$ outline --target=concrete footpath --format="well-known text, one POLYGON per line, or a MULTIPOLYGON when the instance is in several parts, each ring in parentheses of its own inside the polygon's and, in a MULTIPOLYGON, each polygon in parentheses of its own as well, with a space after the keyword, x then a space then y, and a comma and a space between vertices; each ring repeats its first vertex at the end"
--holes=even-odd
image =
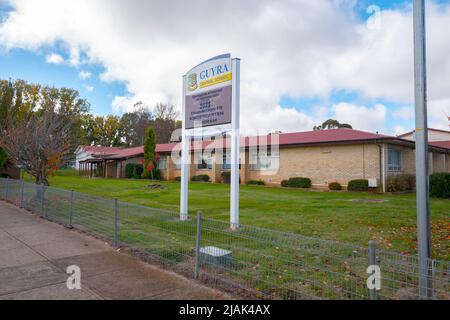
POLYGON ((197 284, 190 280, 175 274, 144 263, 127 254, 118 252, 108 245, 101 241, 51 222, 4 202, 0 201, 0 300, 9 299, 147 299, 224 299, 228 297, 220 292, 197 284), (69 290, 66 284, 68 277, 66 270, 69 265, 79 266, 81 270, 81 290, 69 290))

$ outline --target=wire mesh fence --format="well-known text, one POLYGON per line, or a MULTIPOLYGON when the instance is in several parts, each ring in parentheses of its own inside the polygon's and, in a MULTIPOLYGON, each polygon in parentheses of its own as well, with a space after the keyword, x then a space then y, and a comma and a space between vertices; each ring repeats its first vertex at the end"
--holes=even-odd
MULTIPOLYGON (((0 198, 60 224, 77 229, 108 241, 113 245, 129 250, 141 258, 166 267, 190 277, 194 277, 205 283, 244 297, 268 299, 419 299, 419 273, 417 256, 403 255, 392 251, 376 250, 372 256, 381 273, 379 290, 368 290, 368 280, 371 274, 366 271, 371 264, 369 248, 361 246, 313 238, 296 234, 242 225, 236 230, 231 230, 228 222, 193 215, 183 222, 177 213, 55 188, 8 179, 0 179, 0 198)), ((429 264, 431 271, 429 299, 450 299, 450 261, 431 260, 429 264)))

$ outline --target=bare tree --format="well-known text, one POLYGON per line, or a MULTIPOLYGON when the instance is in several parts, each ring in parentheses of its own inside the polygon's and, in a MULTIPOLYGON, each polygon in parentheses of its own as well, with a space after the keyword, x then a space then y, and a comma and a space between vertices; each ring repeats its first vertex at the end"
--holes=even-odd
POLYGON ((166 143, 170 142, 173 132, 177 127, 176 119, 178 115, 173 105, 158 103, 154 110, 154 116, 153 125, 156 135, 156 143, 166 143))
POLYGON ((5 149, 16 164, 20 166, 32 176, 34 177, 37 184, 49 185, 48 176, 54 173, 70 156, 71 143, 73 138, 72 129, 72 123, 67 118, 51 109, 45 109, 42 113, 33 115, 27 123, 17 126, 9 126, 2 134, 0 141, 0 145, 5 149))

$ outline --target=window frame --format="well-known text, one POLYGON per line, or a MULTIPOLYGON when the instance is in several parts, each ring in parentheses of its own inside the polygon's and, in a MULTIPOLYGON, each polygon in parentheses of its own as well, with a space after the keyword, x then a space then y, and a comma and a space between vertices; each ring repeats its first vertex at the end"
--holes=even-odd
POLYGON ((389 148, 388 150, 387 163, 387 168, 388 172, 401 172, 403 169, 403 161, 402 150, 397 149, 393 148, 389 148), (397 162, 399 163, 395 164, 391 163, 391 160, 393 160, 390 154, 395 152, 397 155, 398 153, 398 158, 397 162))

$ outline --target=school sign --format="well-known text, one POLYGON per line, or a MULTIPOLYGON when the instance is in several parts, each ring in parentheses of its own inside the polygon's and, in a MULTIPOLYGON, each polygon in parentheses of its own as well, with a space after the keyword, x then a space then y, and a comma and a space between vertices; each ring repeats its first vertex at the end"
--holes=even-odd
POLYGON ((239 186, 240 114, 240 61, 237 57, 232 59, 230 54, 225 54, 208 59, 190 70, 183 77, 183 108, 182 151, 180 209, 180 220, 186 220, 188 213, 188 187, 190 162, 189 160, 192 129, 208 127, 215 127, 222 132, 228 132, 231 138, 230 203, 230 227, 235 230, 239 225, 239 186))
POLYGON ((231 123, 232 119, 232 81, 233 77, 231 56, 228 54, 212 58, 191 69, 187 74, 185 78, 185 117, 186 129, 192 129, 198 127, 216 126, 231 123))

